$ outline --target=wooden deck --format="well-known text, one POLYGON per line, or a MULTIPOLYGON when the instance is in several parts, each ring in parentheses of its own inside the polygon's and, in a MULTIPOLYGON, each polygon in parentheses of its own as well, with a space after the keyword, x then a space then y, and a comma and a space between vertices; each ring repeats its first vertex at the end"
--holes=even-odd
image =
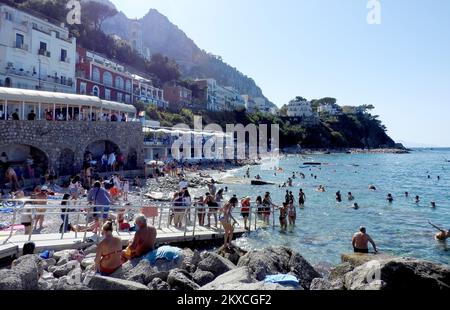
MULTIPOLYGON (((185 233, 184 229, 177 229, 173 227, 163 228, 157 231, 157 245, 177 243, 176 244, 190 243, 200 241, 204 242, 222 240, 224 235, 223 230, 214 228, 200 227, 195 227, 195 233, 193 233, 193 227, 188 227, 185 233)), ((74 232, 65 233, 63 239, 60 234, 33 234, 30 240, 36 244, 35 254, 46 250, 51 250, 58 251, 68 249, 81 249, 95 243, 94 241, 83 242, 84 233, 78 233, 77 237, 74 232)), ((15 256, 20 256, 22 252, 23 246, 28 241, 29 235, 13 235, 6 244, 3 244, 7 237, 0 238, 0 259, 15 256)), ((120 237, 124 246, 128 245, 128 241, 134 236, 134 232, 114 232, 114 235, 120 237)), ((239 236, 247 232, 242 228, 236 227, 234 235, 239 236)), ((86 239, 96 240, 96 236, 92 233, 86 233, 86 239)))

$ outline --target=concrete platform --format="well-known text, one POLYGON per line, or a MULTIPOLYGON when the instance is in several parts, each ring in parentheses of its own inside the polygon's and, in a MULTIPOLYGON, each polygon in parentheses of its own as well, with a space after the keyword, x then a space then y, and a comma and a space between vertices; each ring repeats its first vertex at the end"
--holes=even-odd
MULTIPOLYGON (((221 229, 202 227, 196 227, 194 235, 193 228, 189 226, 187 230, 170 227, 168 228, 163 228, 157 231, 157 245, 177 243, 178 244, 189 243, 199 241, 213 241, 222 240, 224 236, 223 230, 221 229)), ((30 240, 36 244, 35 254, 49 249, 57 251, 68 249, 81 249, 93 244, 98 237, 91 233, 86 233, 86 239, 92 239, 92 241, 83 242, 84 233, 78 233, 77 237, 74 232, 65 233, 61 240, 61 234, 33 234, 30 240)), ((29 235, 13 235, 6 244, 2 244, 6 238, 0 239, 0 258, 10 257, 15 255, 20 256, 24 245, 29 239, 29 235)), ((127 245, 129 240, 134 236, 134 232, 114 232, 114 235, 121 238, 123 246, 127 245)), ((236 228, 235 232, 235 236, 240 236, 248 231, 241 228, 236 228)))

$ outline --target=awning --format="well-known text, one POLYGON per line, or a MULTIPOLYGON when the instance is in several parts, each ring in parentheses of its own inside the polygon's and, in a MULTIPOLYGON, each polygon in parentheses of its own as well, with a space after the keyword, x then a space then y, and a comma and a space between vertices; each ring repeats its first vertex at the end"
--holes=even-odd
POLYGON ((100 108, 102 104, 100 98, 93 96, 79 95, 73 94, 52 92, 13 88, 8 88, 0 87, 0 100, 16 101, 21 102, 25 101, 31 103, 54 104, 61 104, 73 106, 89 106, 96 107, 100 108))
POLYGON ((110 110, 128 113, 135 113, 137 112, 136 108, 132 105, 130 104, 126 104, 115 102, 105 100, 101 100, 101 105, 104 110, 110 110))

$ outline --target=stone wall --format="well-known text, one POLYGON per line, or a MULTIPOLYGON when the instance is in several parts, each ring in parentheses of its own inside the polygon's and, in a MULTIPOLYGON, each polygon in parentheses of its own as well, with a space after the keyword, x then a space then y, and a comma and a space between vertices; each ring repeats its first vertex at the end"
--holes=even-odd
POLYGON ((67 165, 68 159, 73 155, 74 167, 75 171, 79 171, 82 167, 83 157, 87 147, 92 143, 99 141, 109 141, 115 143, 127 159, 130 153, 136 152, 138 168, 142 168, 144 163, 143 144, 144 137, 141 123, 137 122, 71 122, 43 121, 0 121, 0 147, 4 148, 10 145, 26 145, 34 147, 44 152, 48 158, 49 165, 56 170, 61 170, 61 165, 67 165))

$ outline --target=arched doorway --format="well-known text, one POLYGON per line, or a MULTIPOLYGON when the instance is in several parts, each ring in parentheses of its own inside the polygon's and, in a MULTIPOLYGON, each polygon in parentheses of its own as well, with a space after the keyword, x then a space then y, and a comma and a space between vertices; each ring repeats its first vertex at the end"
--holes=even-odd
POLYGON ((20 180, 32 179, 34 173, 34 178, 37 179, 44 175, 49 166, 49 159, 47 154, 39 148, 24 144, 9 144, 11 145, 0 146, 0 155, 6 155, 6 165, 0 165, 0 188, 3 188, 4 182, 5 169, 8 167, 12 167, 16 172, 20 180))
POLYGON ((11 78, 7 77, 5 80, 5 87, 11 87, 11 78))
POLYGON ((132 170, 138 169, 137 168, 138 164, 137 163, 137 153, 136 149, 132 148, 130 148, 128 154, 126 165, 127 169, 132 170))
POLYGON ((100 141, 95 141, 89 144, 86 149, 84 155, 90 154, 92 158, 92 160, 98 162, 96 163, 101 163, 101 158, 103 154, 107 154, 108 155, 114 152, 116 156, 120 153, 120 149, 118 145, 111 141, 107 140, 98 140, 100 141))
POLYGON ((73 175, 75 172, 75 155, 73 151, 69 149, 63 149, 59 157, 59 175, 67 176, 69 175, 73 175))

